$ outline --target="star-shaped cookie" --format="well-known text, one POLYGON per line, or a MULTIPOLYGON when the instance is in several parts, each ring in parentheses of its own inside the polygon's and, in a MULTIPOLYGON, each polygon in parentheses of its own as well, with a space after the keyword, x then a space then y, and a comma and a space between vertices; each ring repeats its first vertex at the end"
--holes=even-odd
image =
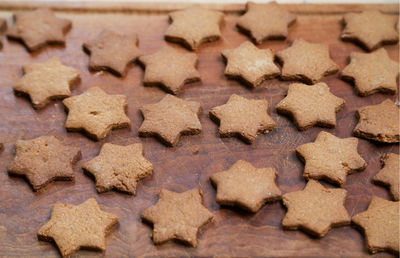
POLYGON ((48 44, 65 45, 65 38, 64 34, 72 27, 72 21, 65 19, 57 18, 51 10, 47 8, 39 8, 33 11, 15 13, 14 16, 15 23, 6 33, 8 38, 20 40, 23 42, 29 51, 34 51, 48 44))
POLYGON ((148 104, 141 108, 144 120, 139 129, 139 136, 156 136, 166 144, 169 146, 177 146, 180 136, 181 135, 188 135, 199 134, 202 128, 198 116, 201 111, 200 103, 192 101, 186 101, 169 94, 167 94, 160 102, 153 104, 148 104))
POLYGON ((287 11, 287 10, 275 2, 270 2, 266 4, 257 4, 249 1, 246 5, 246 13, 238 19, 237 26, 242 31, 250 36, 254 40, 256 44, 261 44, 264 40, 269 39, 285 39, 288 34, 288 26, 295 22, 296 16, 287 11))
POLYGON ((227 65, 226 64, 225 74, 228 78, 239 79, 251 87, 256 87, 264 80, 273 78, 280 74, 280 70, 274 62, 274 55, 272 49, 259 49, 247 40, 238 47, 234 49, 226 49, 221 52, 222 56, 226 59, 227 65))
POLYGON ((396 94, 398 86, 397 83, 397 78, 399 74, 399 63, 396 62, 390 59, 387 52, 384 48, 382 48, 371 53, 364 53, 352 52, 350 56, 350 64, 343 69, 341 73, 342 79, 353 82, 358 93, 362 96, 367 96, 379 92, 383 93, 396 94))
POLYGON ((77 206, 73 205, 56 202, 53 207, 50 220, 40 228, 37 234, 39 239, 45 241, 54 241, 58 247, 62 256, 64 257, 68 257, 77 251, 82 248, 94 250, 99 250, 104 251, 106 247, 105 237, 114 225, 118 223, 118 217, 114 214, 105 212, 101 210, 96 200, 91 198, 77 206))
POLYGON ((18 140, 15 144, 15 157, 11 164, 8 166, 7 170, 10 175, 25 176, 31 185, 34 191, 36 191, 44 187, 50 183, 57 180, 74 180, 74 172, 71 165, 74 164, 82 157, 79 148, 62 145, 64 144, 54 136, 42 136, 31 140, 18 140))
POLYGON ((400 111, 398 107, 395 103, 389 99, 387 99, 381 103, 377 105, 373 105, 362 107, 357 110, 357 114, 359 118, 359 121, 355 128, 353 132, 355 136, 386 143, 398 143, 400 139, 399 134, 400 129, 399 124, 400 111))
POLYGON ((303 176, 307 179, 324 179, 339 185, 343 185, 345 183, 347 175, 354 172, 364 170, 366 166, 366 163, 357 151, 358 139, 353 137, 341 139, 327 132, 322 131, 318 135, 315 141, 316 142, 304 144, 296 148, 296 152, 301 159, 305 162, 305 166, 303 176))
POLYGON ((177 94, 184 84, 201 80, 200 79, 200 73, 196 70, 197 60, 197 55, 193 53, 185 53, 177 50, 171 47, 164 47, 158 52, 148 55, 141 56, 139 60, 145 67, 145 71, 143 81, 144 85, 152 86, 153 85, 160 86, 168 92, 173 94, 177 94))
POLYGON ((336 127, 336 113, 343 107, 345 103, 344 99, 337 97, 331 93, 328 86, 324 83, 319 83, 312 85, 307 85, 299 83, 294 83, 289 85, 287 96, 277 104, 276 108, 279 113, 292 116, 295 124, 299 130, 305 130, 315 125, 326 127, 336 127))
POLYGON ((370 51, 377 49, 380 46, 384 44, 394 44, 398 42, 399 38, 398 32, 396 29, 396 24, 399 16, 384 14, 376 10, 367 10, 360 13, 348 13, 344 15, 343 20, 345 26, 340 37, 344 40, 355 42, 370 51))
POLYGON ((38 109, 42 108, 52 100, 65 98, 71 96, 70 87, 71 85, 80 79, 79 71, 75 69, 62 64, 58 57, 55 56, 44 62, 30 64, 23 67, 24 75, 13 87, 15 92, 29 95, 34 108, 38 109))
POLYGON ((281 78, 285 80, 299 80, 308 84, 314 84, 320 81, 325 76, 336 73, 338 71, 338 67, 330 57, 328 45, 315 43, 310 43, 301 39, 297 39, 293 42, 292 46, 276 53, 276 56, 282 64, 282 71, 281 78))
POLYGON ((334 227, 349 225, 351 219, 344 205, 347 191, 343 189, 326 188, 316 181, 310 180, 302 191, 291 192, 283 195, 282 197, 283 203, 287 208, 287 212, 282 222, 283 229, 295 230, 300 229, 310 234, 318 237, 322 237, 327 234, 330 229, 334 227))
POLYGON ((364 232, 368 249, 371 253, 375 253, 379 251, 388 251, 399 254, 399 239, 400 233, 399 218, 400 202, 394 202, 386 200, 373 196, 370 204, 367 210, 352 217, 352 222, 362 228, 364 232))
POLYGON ((270 167, 266 168, 256 168, 246 161, 239 160, 228 170, 216 173, 210 176, 210 180, 217 188, 216 202, 222 205, 238 206, 251 212, 257 212, 262 206, 266 202, 278 200, 281 198, 281 192, 275 183, 276 175, 276 170, 270 167))
POLYGON ((102 147, 99 155, 93 159, 87 162, 83 166, 83 168, 94 176, 96 181, 96 186, 97 192, 101 193, 115 189, 119 191, 135 195, 137 182, 141 179, 151 174, 152 172, 152 165, 148 160, 143 157, 141 144, 133 144, 125 146, 122 146, 109 143, 105 143, 102 147))
POLYGON ((236 135, 248 143, 252 143, 260 132, 267 133, 275 127, 275 123, 269 115, 267 111, 268 107, 268 102, 265 100, 261 100, 247 99, 233 93, 226 104, 212 108, 209 113, 211 119, 215 120, 219 125, 219 133, 221 137, 230 137, 236 135))
POLYGON ((393 153, 386 153, 381 156, 382 169, 374 176, 373 181, 377 183, 389 186, 392 197, 395 201, 400 201, 400 194, 399 190, 400 186, 400 155, 393 153))
POLYGON ((142 53, 138 47, 138 40, 137 35, 132 34, 124 35, 115 32, 111 30, 104 30, 92 40, 84 43, 83 48, 90 54, 89 69, 93 71, 107 70, 119 76, 125 76, 128 64, 134 62, 142 53))
POLYGON ((82 94, 77 96, 74 96, 64 99, 63 102, 68 112, 68 116, 66 121, 65 126, 68 131, 85 131, 89 137, 95 140, 99 140, 103 138, 113 129, 129 127, 131 122, 124 112, 127 105, 126 97, 123 95, 109 95, 100 88, 98 87, 92 87, 82 94))
POLYGON ((192 50, 196 50, 202 44, 206 42, 216 41, 221 37, 220 26, 223 21, 223 13, 206 9, 199 6, 194 6, 186 9, 170 13, 169 17, 172 22, 165 33, 165 39, 168 41, 180 43, 192 50))
POLYGON ((165 189, 162 189, 160 193, 158 202, 154 205, 146 209, 141 215, 142 219, 153 224, 154 228, 152 236, 153 242, 156 244, 160 244, 169 240, 176 239, 194 247, 197 247, 197 233, 199 228, 212 220, 213 216, 211 212, 202 205, 202 198, 201 193, 198 189, 194 189, 181 193, 172 192, 165 189))

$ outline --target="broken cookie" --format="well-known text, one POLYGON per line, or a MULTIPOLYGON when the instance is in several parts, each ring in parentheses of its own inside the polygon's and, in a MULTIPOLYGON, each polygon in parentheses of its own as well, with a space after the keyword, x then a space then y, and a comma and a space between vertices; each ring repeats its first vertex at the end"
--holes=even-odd
POLYGON ((400 194, 399 190, 400 186, 400 155, 393 153, 386 153, 381 156, 382 169, 374 176, 373 181, 376 183, 385 185, 389 187, 392 198, 396 201, 400 201, 400 194))
POLYGON ((11 164, 8 166, 7 170, 10 175, 25 176, 31 185, 34 191, 37 191, 50 183, 57 180, 74 180, 74 172, 71 165, 74 164, 81 158, 81 153, 78 148, 66 146, 54 136, 42 136, 31 140, 18 140, 15 144, 15 157, 11 164))
POLYGON ((103 138, 113 129, 129 127, 131 122, 124 112, 127 105, 126 97, 123 95, 109 95, 100 88, 98 87, 92 87, 82 94, 77 96, 70 97, 63 100, 63 103, 67 109, 68 115, 65 126, 68 131, 85 131, 88 136, 96 140, 99 140, 103 138))
POLYGON ((359 118, 359 121, 355 128, 353 132, 355 136, 368 139, 373 140, 380 142, 391 143, 398 143, 400 139, 399 134, 399 123, 400 111, 396 104, 389 99, 387 99, 381 103, 377 105, 373 105, 362 107, 357 110, 357 114, 359 118))
POLYGON ((221 52, 222 56, 226 59, 226 64, 225 75, 229 78, 242 80, 245 84, 254 88, 255 87, 265 80, 273 78, 280 74, 280 69, 274 64, 274 55, 272 49, 259 49, 247 40, 238 47, 234 49, 226 49, 221 52))
POLYGON ((15 92, 29 95, 34 108, 38 109, 42 108, 52 100, 61 99, 71 96, 70 86, 80 79, 79 71, 75 69, 62 64, 58 57, 55 56, 44 62, 30 64, 23 67, 24 75, 13 87, 15 92))
POLYGON ((87 162, 83 166, 83 168, 95 177, 96 183, 96 190, 100 193, 115 189, 119 191, 135 195, 137 182, 141 179, 151 174, 152 172, 152 164, 142 156, 142 144, 133 144, 125 146, 122 146, 109 143, 105 143, 102 147, 99 155, 93 159, 87 162))
POLYGON ((281 192, 275 183, 276 177, 276 170, 270 167, 266 168, 256 168, 246 161, 239 160, 228 170, 216 173, 210 176, 210 180, 217 188, 216 202, 221 205, 238 206, 251 212, 257 212, 262 206, 266 202, 278 200, 281 198, 281 192))

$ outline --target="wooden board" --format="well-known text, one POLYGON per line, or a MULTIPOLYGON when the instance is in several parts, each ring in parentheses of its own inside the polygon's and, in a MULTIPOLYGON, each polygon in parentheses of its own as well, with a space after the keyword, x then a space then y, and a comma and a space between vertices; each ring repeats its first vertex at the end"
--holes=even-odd
MULTIPOLYGON (((52 206, 57 201, 74 204, 78 204, 91 197, 95 198, 105 211, 117 214, 120 220, 119 226, 107 237, 107 252, 79 251, 76 256, 101 256, 116 257, 141 256, 367 256, 364 237, 351 226, 334 229, 321 239, 313 238, 299 231, 286 231, 281 229, 281 221, 286 211, 280 202, 268 204, 255 214, 246 213, 236 209, 222 208, 215 202, 215 190, 209 182, 209 175, 228 168, 239 159, 247 160, 257 167, 274 166, 278 172, 277 183, 284 193, 303 189, 305 182, 302 176, 303 166, 293 151, 297 146, 314 140, 317 134, 323 129, 340 137, 350 137, 357 121, 355 117, 356 109, 365 105, 377 104, 387 98, 398 100, 396 96, 376 94, 368 97, 358 97, 351 85, 339 79, 339 73, 324 79, 334 94, 346 100, 346 105, 338 114, 338 126, 334 129, 313 128, 303 132, 297 131, 290 120, 277 114, 274 107, 285 95, 288 83, 276 79, 266 81, 259 87, 253 90, 223 76, 224 64, 220 54, 221 49, 236 47, 248 38, 235 29, 235 23, 244 5, 221 5, 207 6, 227 11, 220 41, 204 45, 198 52, 199 62, 198 67, 203 81, 185 86, 179 97, 200 102, 203 108, 200 118, 204 130, 199 135, 182 137, 177 148, 168 148, 153 138, 139 138, 137 130, 143 120, 138 107, 159 101, 166 93, 155 87, 142 87, 143 69, 135 64, 131 66, 126 78, 121 79, 107 73, 98 74, 90 73, 87 68, 88 57, 82 50, 82 43, 93 37, 104 28, 116 29, 122 32, 136 32, 140 39, 140 49, 147 54, 156 51, 166 44, 162 36, 168 25, 167 11, 183 7, 175 4, 157 5, 152 4, 94 3, 64 3, 46 2, 58 10, 58 15, 73 20, 73 28, 67 35, 66 47, 48 47, 31 55, 18 43, 3 38, 4 47, 0 52, 0 140, 4 142, 6 148, 0 155, 0 256, 35 256, 50 257, 60 255, 54 244, 37 240, 36 232, 49 218, 52 206), (59 56, 64 63, 80 70, 82 81, 73 91, 74 96, 93 86, 99 86, 110 94, 125 94, 128 100, 128 115, 133 123, 131 129, 114 130, 105 140, 95 142, 78 133, 67 133, 64 128, 66 114, 60 101, 54 102, 41 110, 35 111, 27 99, 15 96, 11 88, 22 75, 21 66, 33 62, 43 61, 55 55, 59 56), (161 187, 180 192, 197 187, 203 191, 205 206, 213 212, 216 220, 202 228, 199 234, 199 244, 196 249, 171 242, 156 247, 149 238, 153 227, 141 222, 140 215, 144 209, 154 204, 161 187), (13 158, 13 143, 18 139, 28 139, 53 133, 70 146, 80 146, 84 158, 75 166, 76 182, 55 182, 40 192, 35 193, 23 178, 8 177, 6 168, 13 158), (83 174, 81 165, 96 156, 104 142, 119 144, 143 143, 145 156, 153 163, 154 173, 139 183, 136 197, 114 192, 97 194, 92 180, 83 174), (208 109, 226 102, 233 92, 249 98, 265 99, 269 101, 271 115, 278 127, 267 135, 259 135, 251 146, 235 138, 218 138, 217 127, 208 117, 208 109), (198 147, 200 152, 194 155, 193 150, 198 147)), ((298 14, 297 23, 291 26, 288 41, 267 41, 259 47, 264 48, 269 47, 276 51, 286 48, 297 38, 330 45, 331 56, 341 69, 346 65, 349 54, 353 51, 364 51, 357 46, 339 39, 341 28, 340 20, 344 12, 368 9, 379 9, 398 16, 398 5, 288 5, 287 7, 298 14)), ((366 170, 349 176, 344 188, 349 191, 346 206, 351 216, 366 209, 373 194, 389 200, 388 190, 371 183, 371 179, 380 169, 379 157, 386 152, 399 152, 397 144, 378 144, 359 139, 359 152, 368 164, 366 170)), ((37 7, 41 2, 4 2, 0 4, 0 16, 8 18, 10 25, 12 11, 37 7)), ((398 45, 385 46, 393 60, 399 60, 398 45)), ((388 256, 385 252, 376 256, 388 256)))

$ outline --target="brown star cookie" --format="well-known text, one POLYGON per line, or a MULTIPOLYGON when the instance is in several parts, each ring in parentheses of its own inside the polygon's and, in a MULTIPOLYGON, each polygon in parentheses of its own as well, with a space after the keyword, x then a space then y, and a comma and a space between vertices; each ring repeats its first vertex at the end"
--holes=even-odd
MULTIPOLYGON (((7 23, 6 19, 2 18, 0 18, 0 35, 4 34, 3 33, 7 28, 7 23)), ((3 46, 3 43, 0 39, 0 50, 3 46)))
POLYGON ((172 95, 168 94, 159 102, 154 104, 148 104, 141 108, 144 120, 139 129, 139 136, 145 136, 143 137, 153 136, 157 137, 169 146, 177 146, 180 136, 181 135, 188 135, 199 134, 202 128, 198 116, 201 111, 200 103, 192 101, 188 101, 180 99, 172 95))
POLYGON ((390 191, 392 198, 396 201, 400 201, 400 194, 399 190, 400 186, 400 155, 393 153, 386 153, 381 156, 382 169, 374 176, 373 181, 376 183, 385 185, 390 187, 390 191))
POLYGON ((379 11, 375 10, 367 10, 360 13, 348 13, 344 15, 343 20, 345 26, 341 35, 341 39, 355 42, 370 51, 377 49, 380 46, 384 44, 394 44, 398 42, 399 36, 396 27, 398 16, 394 15, 389 15, 383 14, 379 11))
POLYGON ((96 140, 99 140, 103 138, 113 129, 129 127, 131 122, 124 112, 127 105, 126 97, 123 95, 109 95, 100 88, 98 87, 92 87, 82 94, 77 96, 74 96, 64 99, 63 102, 68 112, 68 116, 66 121, 65 126, 68 131, 85 131, 88 136, 96 140))
POLYGON ((197 60, 197 55, 193 53, 184 53, 171 47, 165 47, 154 54, 142 56, 138 59, 145 67, 145 72, 143 81, 144 85, 152 86, 153 85, 160 86, 168 92, 173 94, 177 94, 184 84, 201 80, 200 79, 200 73, 196 70, 197 60))
POLYGON ((399 132, 399 119, 400 113, 399 109, 396 104, 389 99, 387 99, 381 103, 377 105, 373 105, 362 107, 357 110, 357 114, 359 118, 359 121, 355 128, 353 132, 355 136, 377 141, 380 142, 392 143, 396 143, 400 141, 399 132))
POLYGON ((363 229, 367 244, 368 249, 372 254, 380 251, 389 251, 398 254, 399 252, 399 218, 400 202, 394 202, 386 200, 373 196, 370 204, 367 210, 352 217, 352 222, 363 229))
POLYGON ((34 191, 37 191, 50 183, 57 180, 74 180, 74 172, 71 165, 74 164, 82 157, 79 148, 71 147, 63 145, 61 141, 54 136, 42 136, 31 140, 18 140, 15 144, 15 158, 7 168, 9 175, 25 176, 30 183, 34 191))
POLYGON ((89 69, 92 71, 97 71, 104 70, 109 71, 119 76, 125 76, 128 64, 134 62, 143 53, 138 48, 138 39, 136 35, 123 35, 110 30, 103 30, 96 38, 83 44, 83 48, 90 54, 89 69))
POLYGON ((246 161, 239 160, 228 170, 216 173, 210 176, 210 180, 217 188, 216 202, 221 205, 238 206, 251 212, 257 212, 262 206, 266 202, 278 200, 281 198, 281 192, 275 183, 276 177, 276 170, 270 167, 266 168, 256 168, 246 161))
POLYGON ((142 219, 153 224, 154 228, 152 236, 153 242, 156 244, 160 244, 169 240, 176 239, 194 247, 197 247, 197 233, 199 228, 212 220, 213 216, 211 212, 202 205, 202 198, 200 190, 194 189, 181 193, 172 192, 165 189, 162 189, 160 193, 158 202, 154 205, 146 209, 141 215, 142 219))
POLYGON ((316 142, 304 144, 296 148, 296 152, 301 159, 305 162, 305 166, 303 176, 307 179, 324 179, 337 184, 342 185, 345 183, 347 175, 354 172, 364 170, 367 164, 357 152, 358 139, 353 137, 341 139, 327 132, 322 131, 318 135, 315 141, 316 142))
POLYGON ((200 45, 206 42, 216 41, 221 37, 220 26, 223 21, 223 13, 206 9, 199 6, 194 6, 183 10, 169 13, 169 17, 172 22, 165 33, 165 39, 168 41, 180 43, 192 50, 196 50, 200 45))
POLYGON ((258 4, 251 2, 247 2, 246 7, 246 13, 238 19, 237 27, 245 33, 249 35, 254 40, 256 44, 261 44, 264 40, 269 39, 285 39, 288 34, 288 26, 295 22, 296 16, 287 11, 287 10, 275 2, 270 2, 266 4, 258 4))
POLYGON ((52 100, 61 99, 71 96, 70 87, 71 85, 80 80, 80 75, 78 70, 66 66, 62 64, 58 57, 55 56, 44 62, 30 64, 23 67, 24 75, 13 87, 15 92, 29 95, 34 108, 38 109, 42 108, 52 100))
POLYGON ((399 74, 399 64, 389 58, 387 51, 383 48, 382 48, 372 53, 364 53, 352 52, 350 56, 350 64, 343 69, 341 73, 342 79, 349 81, 355 84, 355 87, 360 96, 367 96, 378 92, 392 94, 396 94, 398 86, 397 83, 397 78, 399 74))
POLYGON ((260 84, 264 80, 273 78, 280 74, 280 69, 274 64, 274 55, 272 49, 259 49, 247 40, 238 47, 234 49, 226 49, 221 52, 222 56, 226 59, 227 63, 225 71, 225 75, 229 78, 242 80, 245 84, 254 88, 260 84))
POLYGON ((96 180, 96 188, 99 193, 109 191, 113 189, 135 195, 137 182, 141 179, 152 174, 152 164, 142 156, 142 144, 132 144, 127 146, 123 146, 107 143, 105 143, 102 147, 99 155, 93 159, 87 162, 83 166, 83 168, 94 176, 96 180))
POLYGON ((315 125, 326 127, 336 127, 336 113, 343 107, 345 103, 344 99, 337 97, 331 93, 328 86, 324 83, 318 83, 311 86, 299 83, 294 83, 289 85, 287 96, 277 104, 276 108, 279 113, 292 116, 295 124, 299 130, 305 130, 315 125))
POLYGON ((265 100, 261 100, 247 99, 233 93, 226 104, 212 108, 209 113, 211 119, 215 120, 219 125, 219 133, 221 137, 230 137, 236 135, 238 136, 248 143, 252 143, 260 132, 267 133, 275 127, 275 123, 269 115, 267 111, 268 107, 268 102, 265 100))
POLYGON ((290 47, 281 51, 277 52, 276 56, 282 64, 282 71, 281 78, 285 80, 299 80, 308 84, 314 84, 320 81, 325 76, 336 73, 338 70, 338 66, 330 59, 329 48, 327 45, 315 43, 310 43, 301 39, 296 39, 290 47))
POLYGON ((105 212, 101 210, 96 200, 91 198, 77 206, 73 205, 56 202, 53 207, 50 220, 40 228, 37 234, 39 239, 45 241, 54 241, 58 247, 60 252, 63 257, 68 257, 77 251, 82 248, 94 250, 99 250, 104 251, 106 247, 105 237, 114 225, 118 223, 118 217, 114 214, 105 212))
POLYGON ((323 237, 331 228, 348 225, 350 224, 351 219, 344 205, 347 191, 343 189, 338 189, 326 188, 316 181, 310 179, 303 190, 284 194, 282 197, 283 203, 287 208, 287 212, 282 222, 282 225, 284 229, 294 230, 301 229, 310 234, 319 237, 323 237))
POLYGON ((39 8, 33 11, 15 13, 14 16, 15 24, 6 32, 7 38, 21 40, 25 45, 29 51, 34 51, 48 44, 65 45, 65 38, 64 34, 72 27, 72 21, 65 19, 57 18, 49 8, 39 8))

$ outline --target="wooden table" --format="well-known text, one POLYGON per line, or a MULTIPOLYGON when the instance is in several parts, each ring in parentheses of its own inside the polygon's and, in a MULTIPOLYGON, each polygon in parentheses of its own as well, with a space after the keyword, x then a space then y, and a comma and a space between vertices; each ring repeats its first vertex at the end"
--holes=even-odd
MULTIPOLYGON (((10 26, 13 11, 28 9, 43 4, 53 6, 58 12, 58 16, 73 20, 73 28, 67 35, 66 47, 47 47, 30 55, 21 44, 3 38, 4 47, 0 52, 0 140, 4 142, 5 149, 0 155, 0 256, 59 256, 56 245, 37 240, 36 233, 39 227, 49 219, 52 206, 57 201, 74 204, 78 204, 91 197, 95 198, 105 211, 119 215, 119 225, 107 238, 107 252, 79 251, 75 256, 102 256, 115 257, 138 256, 300 256, 367 256, 364 238, 359 231, 350 226, 333 229, 323 238, 317 239, 298 231, 281 230, 281 222, 286 210, 280 202, 265 205, 258 213, 250 214, 236 209, 222 208, 215 202, 215 190, 209 182, 209 175, 228 168, 239 159, 247 160, 257 167, 274 166, 278 172, 277 183, 284 193, 300 190, 304 187, 303 165, 296 156, 294 150, 297 146, 314 140, 318 133, 324 130, 341 137, 350 137, 357 121, 355 117, 356 109, 365 105, 377 104, 387 98, 397 100, 396 96, 376 94, 368 97, 358 97, 351 85, 339 79, 339 73, 327 77, 322 81, 327 82, 334 94, 346 100, 346 105, 338 114, 338 126, 334 129, 313 128, 300 133, 287 118, 277 114, 274 107, 285 95, 288 83, 276 79, 266 81, 259 87, 252 90, 235 81, 227 80, 223 74, 225 66, 220 54, 221 49, 236 47, 248 38, 237 31, 234 25, 244 5, 206 5, 213 8, 225 11, 225 23, 222 29, 222 40, 204 45, 197 53, 199 60, 198 69, 203 81, 185 86, 179 97, 200 102, 203 108, 200 118, 204 130, 199 135, 182 137, 177 148, 167 148, 154 138, 139 138, 137 131, 143 119, 138 109, 145 104, 157 102, 166 94, 157 87, 142 87, 143 69, 135 64, 131 66, 126 77, 122 79, 106 73, 90 73, 87 68, 88 57, 82 50, 82 42, 93 37, 104 28, 116 29, 121 32, 136 32, 140 40, 140 49, 147 54, 156 51, 166 44, 162 36, 168 25, 167 11, 183 8, 185 4, 168 4, 164 5, 120 3, 30 2, 1 2, 0 7, 0 16, 8 18, 10 26), (59 57, 64 63, 80 70, 82 81, 73 91, 73 95, 80 94, 90 87, 99 86, 110 94, 125 94, 128 100, 128 115, 132 122, 131 129, 114 130, 105 140, 95 142, 79 133, 67 133, 63 126, 67 115, 60 101, 53 102, 42 110, 35 111, 27 99, 15 96, 12 87, 22 74, 21 66, 33 62, 43 61, 55 55, 59 57), (157 246, 150 240, 151 226, 142 223, 139 216, 144 209, 155 203, 161 187, 180 192, 197 187, 203 191, 205 206, 212 211, 215 217, 214 221, 201 229, 198 248, 191 248, 172 242, 157 246), (13 158, 13 143, 18 139, 29 139, 53 133, 65 143, 82 149, 83 159, 75 165, 76 182, 55 182, 40 192, 35 193, 23 178, 9 177, 5 169, 13 158), (153 175, 139 182, 136 197, 114 192, 97 194, 92 179, 83 174, 81 164, 95 157, 104 142, 119 144, 143 143, 145 156, 153 163, 153 175), (217 125, 208 118, 209 108, 225 103, 233 92, 249 98, 268 99, 270 108, 270 114, 277 124, 276 129, 266 135, 259 135, 251 146, 235 138, 218 138, 217 125), (198 154, 194 154, 195 148, 199 148, 198 154)), ((267 41, 259 47, 264 48, 269 47, 276 51, 287 48, 295 38, 300 38, 313 42, 329 44, 332 58, 342 69, 347 63, 347 57, 354 51, 364 51, 354 44, 342 42, 339 38, 341 27, 340 21, 344 13, 372 8, 382 10, 393 15, 398 15, 398 5, 287 5, 288 9, 298 14, 297 22, 289 29, 289 38, 285 41, 267 41)), ((380 169, 380 155, 387 152, 399 153, 398 144, 379 144, 360 139, 359 152, 368 164, 366 170, 349 176, 344 188, 348 191, 346 206, 350 215, 354 215, 366 209, 373 194, 389 200, 388 190, 371 183, 371 179, 380 169)), ((393 60, 399 60, 398 45, 384 46, 393 60)), ((388 256, 385 252, 376 256, 388 256)))

